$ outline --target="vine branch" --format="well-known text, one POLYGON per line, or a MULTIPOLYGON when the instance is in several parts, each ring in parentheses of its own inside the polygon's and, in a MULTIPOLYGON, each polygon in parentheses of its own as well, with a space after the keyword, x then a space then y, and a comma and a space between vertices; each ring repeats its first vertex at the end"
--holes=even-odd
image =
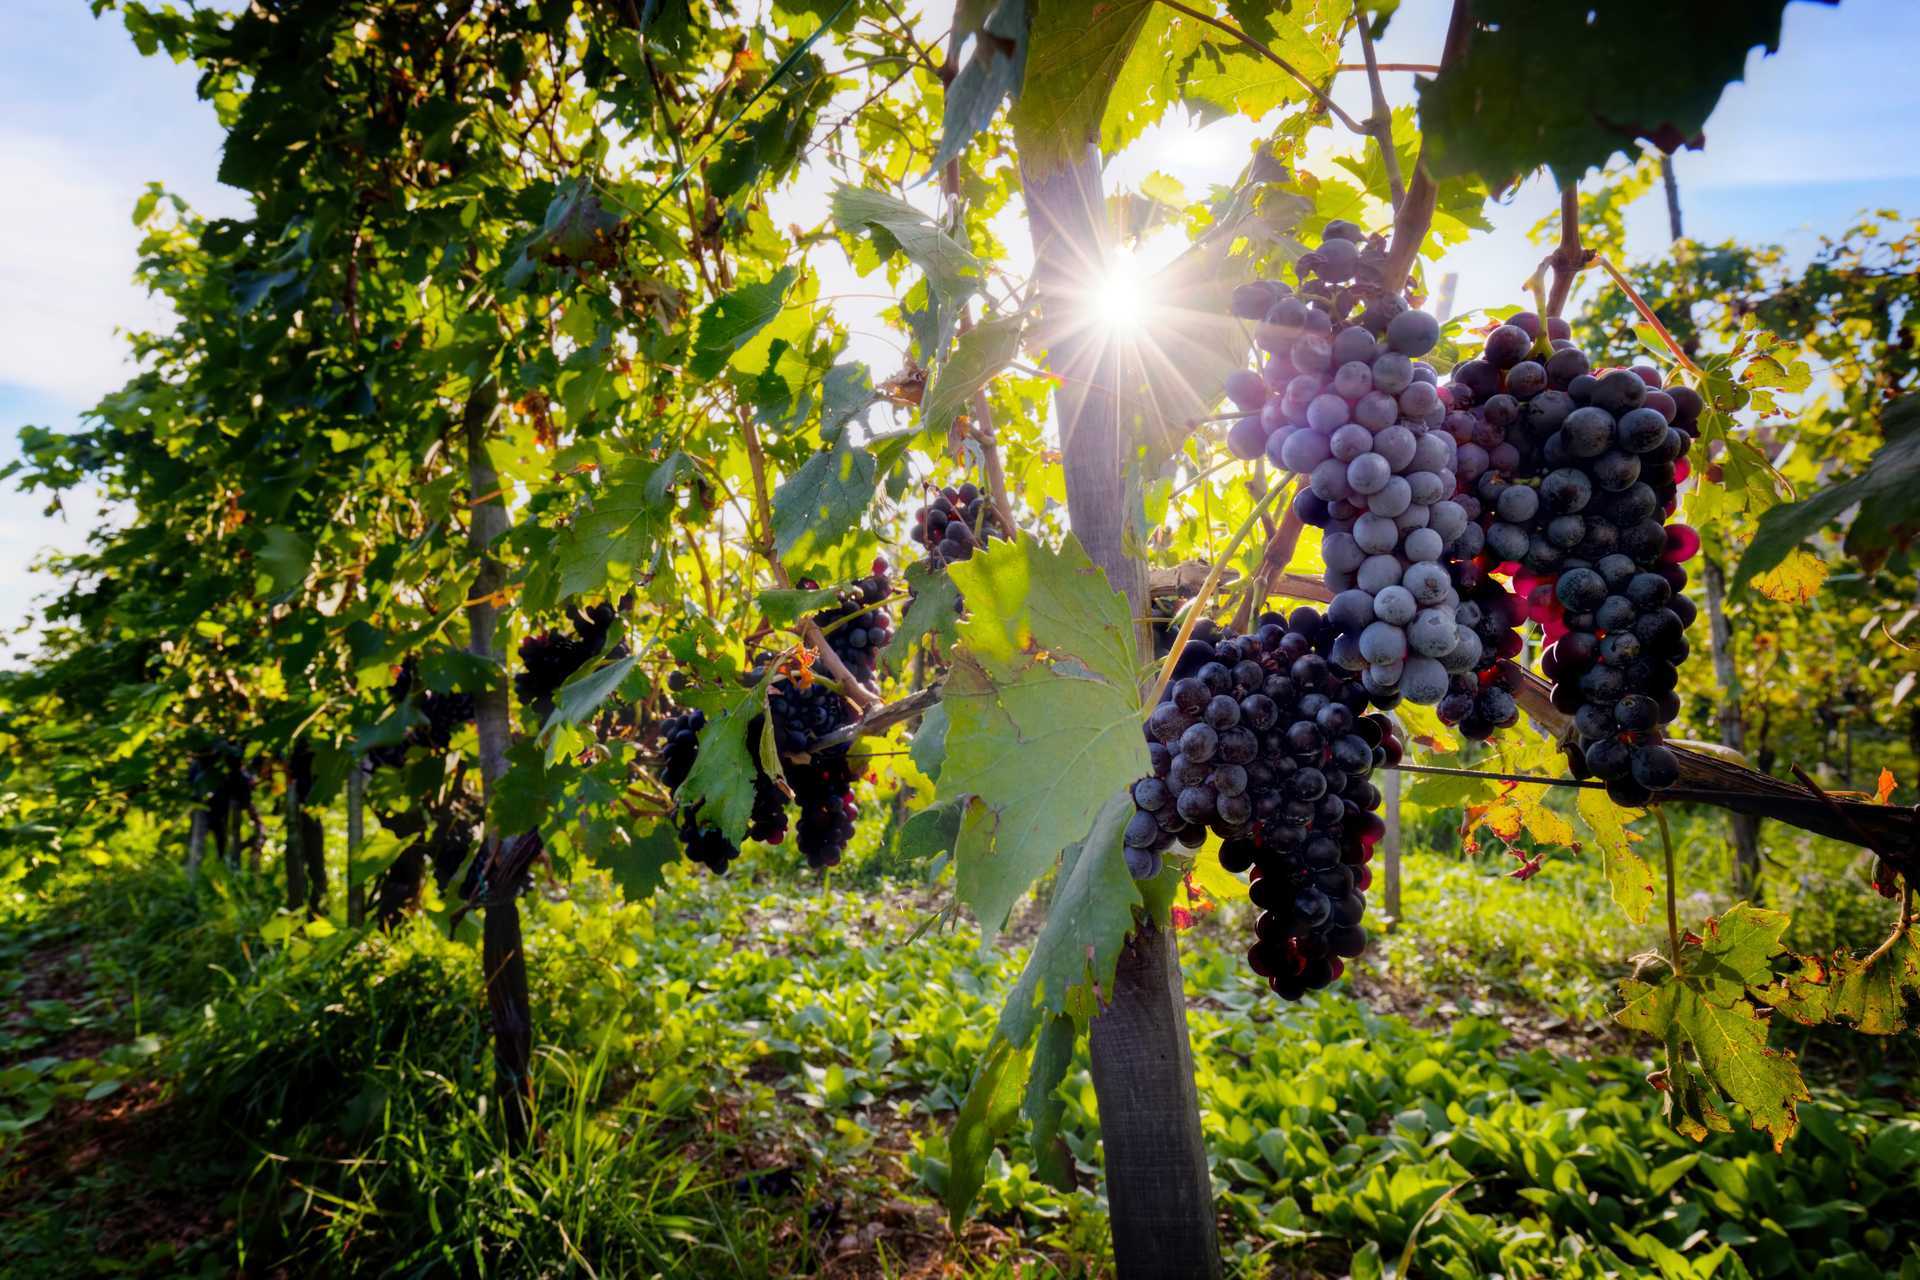
POLYGON ((1367 122, 1368 129, 1380 150, 1392 205, 1397 213, 1405 202, 1406 191, 1392 137, 1392 118, 1385 97, 1374 47, 1362 0, 1355 0, 1354 12, 1365 62, 1371 98, 1371 113, 1367 122))
POLYGON ((1560 192, 1561 224, 1559 244, 1549 256, 1546 264, 1552 269, 1552 282, 1543 318, 1561 316, 1578 272, 1593 261, 1598 253, 1583 247, 1580 234, 1577 184, 1568 183, 1560 192))

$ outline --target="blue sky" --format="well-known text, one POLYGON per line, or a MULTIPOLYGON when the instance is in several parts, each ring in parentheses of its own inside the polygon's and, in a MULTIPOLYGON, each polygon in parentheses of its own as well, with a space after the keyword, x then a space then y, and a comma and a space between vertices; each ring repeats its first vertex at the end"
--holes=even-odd
MULTIPOLYGON (((148 182, 160 181, 208 214, 238 213, 242 201, 215 180, 221 137, 209 106, 196 99, 194 70, 138 54, 111 14, 96 22, 84 0, 6 0, 7 36, 0 49, 0 264, 0 465, 16 456, 15 431, 24 422, 62 429, 127 375, 118 331, 164 324, 164 313, 130 284, 139 242, 128 213, 148 182)), ((1731 86, 1708 125, 1706 150, 1681 153, 1676 162, 1690 235, 1781 242, 1804 251, 1822 231, 1839 231, 1863 207, 1920 213, 1920 82, 1913 65, 1920 43, 1920 4, 1912 0, 1846 0, 1836 7, 1803 2, 1789 4, 1780 55, 1750 57, 1746 82, 1731 86)), ((89 501, 72 502, 62 518, 42 515, 43 500, 0 488, 0 658, 30 617, 32 600, 52 584, 28 568, 44 547, 77 547, 100 513, 89 501)), ((1523 235, 1553 204, 1553 191, 1536 180, 1492 212, 1495 230, 1449 256, 1441 269, 1459 272, 1461 309, 1509 301, 1539 255, 1523 235)), ((1109 171, 1116 182, 1162 169, 1199 190, 1237 169, 1253 127, 1228 121, 1198 135, 1176 122, 1154 129, 1109 171)), ((1449 6, 1442 0, 1404 0, 1380 50, 1386 60, 1431 61, 1439 47, 1449 6)), ((1656 254, 1665 239, 1664 211, 1649 200, 1634 209, 1629 228, 1636 253, 1656 254)), ((1344 76, 1337 97, 1357 111, 1364 110, 1364 82, 1344 76)), ((1684 50, 1664 51, 1654 39, 1643 74, 1660 74, 1664 56, 1684 64, 1684 50)), ((824 202, 824 181, 791 196, 797 207, 824 202)), ((1389 76, 1390 97, 1410 99, 1411 77, 1389 76)), ((883 349, 869 363, 890 368, 883 349)))

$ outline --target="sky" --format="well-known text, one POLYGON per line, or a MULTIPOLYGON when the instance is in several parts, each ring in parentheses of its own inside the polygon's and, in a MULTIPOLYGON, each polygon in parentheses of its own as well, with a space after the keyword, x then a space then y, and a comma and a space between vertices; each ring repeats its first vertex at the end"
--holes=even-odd
MULTIPOLYGON (((242 214, 244 199, 216 180, 221 138, 211 107, 197 98, 193 68, 139 55, 112 14, 95 21, 83 0, 6 0, 7 36, 0 49, 0 258, 0 467, 17 457, 17 429, 24 424, 70 430, 89 406, 129 376, 123 333, 165 324, 165 312, 132 283, 139 238, 129 213, 150 182, 160 182, 209 216, 242 214)), ((1680 152, 1675 163, 1690 236, 1779 243, 1802 253, 1863 209, 1885 207, 1920 215, 1920 82, 1912 68, 1920 42, 1920 4, 1910 0, 1845 0, 1838 7, 1802 2, 1788 5, 1779 55, 1750 54, 1746 80, 1729 87, 1707 125, 1705 150, 1680 152)), ((44 499, 0 483, 0 665, 32 649, 33 602, 55 584, 31 566, 46 549, 77 549, 104 513, 85 496, 48 515, 44 499)), ((1433 274, 1458 273, 1457 310, 1511 303, 1541 252, 1524 233, 1555 205, 1552 188, 1538 178, 1489 211, 1494 228, 1447 255, 1433 274)), ((1110 191, 1164 171, 1197 193, 1237 172, 1260 129, 1250 121, 1224 121, 1197 132, 1182 120, 1168 120, 1108 164, 1110 191)), ((1404 0, 1378 50, 1383 61, 1431 62, 1441 45, 1449 5, 1443 0, 1404 0)), ((825 212, 828 176, 814 174, 775 202, 779 221, 816 222, 825 212)), ((1665 212, 1655 197, 1630 210, 1628 243, 1635 257, 1656 254, 1666 239, 1665 212)), ((819 260, 825 294, 873 290, 830 255, 819 260)), ((851 355, 885 376, 899 356, 877 337, 856 337, 851 355)), ((1357 116, 1366 114, 1365 77, 1342 75, 1334 97, 1357 116)), ((841 315, 869 335, 881 326, 862 316, 886 304, 848 298, 841 315)), ((1388 96, 1396 104, 1413 100, 1412 75, 1388 74, 1388 96)), ((1001 237, 1022 269, 1027 237, 1010 230, 1001 237)), ((1169 239, 1144 251, 1169 258, 1179 246, 1169 239)), ((935 33, 947 25, 941 11, 922 24, 935 33)))

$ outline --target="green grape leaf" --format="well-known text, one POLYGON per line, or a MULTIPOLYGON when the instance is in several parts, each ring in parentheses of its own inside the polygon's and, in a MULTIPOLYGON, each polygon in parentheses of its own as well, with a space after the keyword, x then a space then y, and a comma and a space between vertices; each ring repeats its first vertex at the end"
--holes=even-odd
POLYGON ((948 715, 943 705, 937 703, 922 717, 920 725, 914 732, 909 750, 912 763, 930 779, 938 780, 944 761, 947 735, 949 727, 948 715))
POLYGON ((261 536, 261 544, 254 554, 255 563, 270 578, 272 598, 277 602, 289 599, 303 584, 311 568, 313 553, 312 543, 293 530, 278 525, 265 530, 261 536))
POLYGON ((867 412, 876 399, 869 370, 864 363, 856 362, 832 366, 822 379, 820 435, 829 445, 838 440, 847 425, 857 418, 864 420, 867 412))
POLYGON ((562 599, 625 583, 652 556, 655 544, 667 531, 673 508, 673 496, 668 486, 658 483, 659 473, 673 468, 673 458, 658 466, 644 459, 630 458, 617 463, 593 501, 592 510, 576 517, 554 540, 546 564, 528 581, 527 604, 534 609, 551 608, 562 599))
POLYGON ((1049 0, 1035 10, 1028 33, 1025 77, 1009 116, 1014 126, 1022 169, 1042 177, 1084 159, 1088 145, 1098 138, 1112 91, 1154 6, 1150 0, 1049 0))
POLYGON ((806 560, 838 542, 856 526, 871 504, 878 485, 879 467, 874 455, 842 440, 829 452, 816 453, 777 487, 772 500, 772 521, 776 552, 783 560, 793 555, 806 560))
POLYGON ((963 246, 933 224, 926 213, 881 191, 839 184, 831 199, 832 217, 843 233, 870 232, 884 255, 898 250, 925 273, 930 283, 944 299, 955 300, 979 288, 984 274, 983 263, 963 246))
POLYGON ((581 725, 593 717, 603 703, 619 689, 639 661, 636 653, 596 668, 587 667, 566 681, 556 693, 553 708, 542 727, 540 737, 543 742, 556 737, 556 729, 581 725))
MULTIPOLYGON (((1118 958, 1143 899, 1125 864, 1120 841, 1133 806, 1125 790, 1108 797, 1085 840, 1070 846, 1043 926, 1019 980, 1004 1005, 981 1073, 950 1139, 955 1173, 967 1172, 948 1181, 946 1204, 957 1219, 965 1214, 981 1184, 975 1166, 983 1168, 995 1140, 1012 1121, 1017 1073, 1032 1060, 1024 1103, 1045 1177, 1071 1178, 1071 1166, 1054 1147, 1061 1110, 1054 1095, 1071 1058, 1075 1025, 1093 1015, 1101 992, 1112 991, 1118 958), (1042 1032, 1031 1059, 1028 1054, 1037 1030, 1042 1032), (991 1074, 996 1061, 1004 1074, 991 1074)), ((962 831, 980 815, 985 806, 970 800, 962 831)))
POLYGON ((698 735, 698 753, 692 769, 675 794, 683 810, 698 807, 700 822, 718 828, 729 841, 738 846, 745 838, 754 801, 757 768, 753 748, 746 739, 751 720, 764 711, 765 681, 753 690, 729 690, 720 696, 721 713, 716 715, 710 709, 708 722, 698 735))
MULTIPOLYGON (((956 159, 975 136, 989 126, 1007 96, 1021 93, 1028 55, 1029 31, 1029 0, 999 0, 975 31, 972 51, 946 90, 940 139, 929 170, 938 174, 950 160, 956 159)), ((970 0, 969 14, 978 14, 986 4, 970 0)))
POLYGON ((1623 821, 1622 810, 1601 791, 1583 788, 1576 803, 1578 812, 1602 853, 1604 868, 1613 899, 1631 922, 1638 924, 1646 920, 1654 902, 1655 888, 1653 873, 1648 863, 1632 846, 1639 838, 1623 821))
POLYGON ((696 378, 713 379, 724 369, 733 355, 780 315, 787 293, 799 275, 795 267, 788 266, 769 280, 744 286, 717 299, 701 311, 688 370, 696 378))
POLYGON ((730 136, 705 171, 705 182, 715 198, 723 202, 762 181, 777 182, 793 168, 809 138, 818 110, 831 99, 833 81, 824 74, 825 68, 817 56, 809 54, 793 61, 784 78, 789 87, 766 112, 740 127, 730 136))
POLYGON ((896 663, 905 661, 916 643, 923 637, 932 634, 944 644, 950 644, 955 635, 960 612, 960 596, 957 588, 945 571, 931 571, 924 560, 908 566, 905 576, 912 598, 891 640, 881 655, 883 660, 896 663))
POLYGON ((944 1200, 956 1229, 963 1220, 983 1184, 997 1137, 1005 1132, 1020 1108, 1023 1094, 1022 1082, 1029 1059, 1029 1052, 996 1034, 983 1056, 979 1070, 956 1117, 949 1139, 949 1168, 944 1200))
POLYGON ((1031 1131, 1030 1136, 1038 1178, 1059 1190, 1070 1191, 1074 1186, 1072 1154, 1058 1133, 1065 1114, 1065 1101, 1058 1092, 1072 1063, 1077 1031, 1071 1017, 1051 1016, 1043 1026, 1033 1050, 1022 1109, 1031 1131))
POLYGON ((951 854, 958 835, 963 807, 957 802, 940 802, 916 812, 902 825, 898 845, 901 855, 916 863, 931 863, 934 859, 951 854))
POLYGON ((1091 1017, 1113 987, 1119 955, 1147 901, 1127 868, 1123 850, 1123 834, 1134 808, 1125 788, 1107 795, 1086 837, 1068 848, 1045 921, 1020 977, 1001 1010, 998 1032, 1018 1044, 1028 1044, 1042 1014, 1069 1015, 1082 1022, 1091 1017))
POLYGON ((1645 136, 1668 150, 1697 141, 1725 86, 1743 76, 1749 52, 1754 46, 1777 49, 1785 0, 1701 0, 1678 6, 1663 0, 1618 0, 1597 6, 1584 0, 1475 0, 1472 29, 1461 50, 1432 78, 1416 79, 1427 166, 1437 179, 1475 171, 1496 189, 1544 164, 1564 186, 1645 136), (1632 74, 1646 57, 1650 32, 1658 32, 1662 47, 1686 50, 1687 75, 1632 74), (1541 56, 1547 50, 1569 51, 1568 57, 1541 56))
POLYGON ((767 623, 773 626, 786 626, 810 614, 815 613, 835 604, 839 597, 839 589, 834 587, 816 589, 766 588, 760 591, 757 598, 760 610, 767 623))
POLYGON ((948 570, 968 600, 971 616, 963 624, 941 700, 950 721, 940 790, 944 796, 974 795, 980 802, 964 826, 956 856, 958 890, 990 934, 1002 927, 1013 905, 1070 842, 1086 833, 1101 804, 1147 771, 1131 616, 1127 605, 1070 535, 1058 553, 1027 539, 996 544, 948 570))
POLYGON ((1705 938, 1689 935, 1683 944, 1676 973, 1655 985, 1629 979, 1620 985, 1625 1005, 1615 1016, 1623 1026, 1658 1037, 1666 1046, 1668 1064, 1649 1079, 1665 1093, 1665 1112, 1678 1131, 1696 1139, 1729 1126, 1717 1099, 1723 1096, 1745 1108, 1754 1127, 1769 1134, 1777 1151, 1797 1128, 1796 1104, 1811 1097, 1790 1052, 1768 1048, 1768 1026, 1747 993, 1762 994, 1772 981, 1769 959, 1781 951, 1780 937, 1789 922, 1787 915, 1740 904, 1708 924, 1705 938))
POLYGON ((657 821, 647 832, 625 840, 601 842, 594 847, 590 860, 593 865, 608 872, 628 903, 644 902, 665 884, 665 868, 682 857, 679 841, 671 820, 657 821))
POLYGON ((942 437, 976 394, 1017 355, 1026 317, 1017 314, 984 321, 959 337, 950 355, 936 369, 922 398, 921 433, 942 437))
POLYGON ((1783 1015, 1807 1025, 1842 1021, 1865 1035, 1896 1035, 1916 1023, 1910 1013, 1920 998, 1920 938, 1910 926, 1898 930, 1886 943, 1864 958, 1841 952, 1829 958, 1806 958, 1802 970, 1757 993, 1783 1015))
POLYGON ((1863 473, 1838 483, 1830 483, 1808 498, 1776 506, 1762 514, 1758 529, 1742 557, 1736 576, 1736 592, 1744 594, 1751 580, 1780 564, 1790 552, 1828 526, 1840 523, 1850 509, 1857 507, 1846 534, 1846 551, 1873 568, 1891 551, 1909 546, 1920 533, 1920 395, 1905 395, 1890 403, 1883 412, 1882 428, 1886 441, 1873 455, 1863 473))

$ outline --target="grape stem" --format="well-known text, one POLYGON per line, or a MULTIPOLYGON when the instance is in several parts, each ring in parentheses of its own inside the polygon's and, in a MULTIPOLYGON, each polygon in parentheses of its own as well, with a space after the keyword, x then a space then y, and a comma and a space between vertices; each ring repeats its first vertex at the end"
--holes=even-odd
POLYGON ((1392 116, 1387 104, 1363 0, 1355 0, 1354 14, 1365 63, 1371 97, 1371 113, 1367 121, 1367 128, 1380 150, 1392 206, 1396 214, 1405 201, 1406 191, 1392 137, 1392 116))
POLYGON ((1650 306, 1627 279, 1605 255, 1596 253, 1593 258, 1607 273, 1628 298, 1641 317, 1653 330, 1677 363, 1697 377, 1704 377, 1704 373, 1680 345, 1650 306))
POLYGON ((1679 973, 1681 946, 1677 917, 1675 858, 1669 825, 1662 804, 1655 803, 1650 806, 1662 836, 1665 868, 1665 901, 1670 950, 1670 964, 1675 974, 1679 973))
POLYGON ((1542 263, 1542 269, 1551 267, 1553 275, 1551 290, 1546 299, 1542 313, 1542 341, 1546 339, 1545 319, 1562 315, 1577 273, 1599 256, 1582 245, 1580 231, 1577 183, 1570 182, 1562 188, 1560 195, 1561 228, 1559 245, 1542 263))
MULTIPOLYGON (((775 549, 765 455, 751 413, 739 412, 737 416, 742 428, 754 490, 755 508, 763 544, 759 548, 769 565, 777 586, 783 589, 792 589, 790 576, 775 549)), ((848 697, 863 714, 880 704, 880 699, 857 679, 826 641, 817 624, 810 617, 800 620, 798 630, 821 664, 840 685, 842 695, 848 697)))
POLYGON ((1277 529, 1272 530, 1259 564, 1251 576, 1235 616, 1234 628, 1245 631, 1255 607, 1266 599, 1269 593, 1269 583, 1276 574, 1286 574, 1305 524, 1291 508, 1283 517, 1277 529))
POLYGON ((1322 106, 1352 132, 1366 136, 1370 131, 1332 100, 1328 93, 1289 62, 1260 42, 1233 25, 1174 0, 1156 0, 1163 5, 1222 32, 1286 72, 1322 106))
MULTIPOLYGON (((1424 140, 1421 155, 1418 159, 1404 199, 1395 211, 1392 236, 1381 272, 1383 288, 1389 293, 1400 293, 1404 288, 1430 228, 1439 190, 1424 164, 1424 140)), ((1464 47, 1473 24, 1466 0, 1455 0, 1440 60, 1441 67, 1457 58, 1464 47)))
POLYGON ((1225 569, 1260 518, 1272 505, 1279 495, 1288 491, 1290 485, 1277 479, 1239 526, 1224 551, 1218 555, 1188 609, 1187 615, 1153 685, 1145 706, 1149 709, 1158 704, 1172 676, 1173 670, 1225 569))

